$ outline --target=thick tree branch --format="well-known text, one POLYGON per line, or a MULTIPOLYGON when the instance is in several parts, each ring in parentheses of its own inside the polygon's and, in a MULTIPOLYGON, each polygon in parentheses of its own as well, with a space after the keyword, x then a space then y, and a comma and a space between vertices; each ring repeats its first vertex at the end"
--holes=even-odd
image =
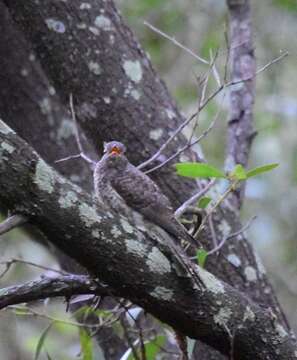
POLYGON ((79 188, 60 176, 51 168, 21 139, 1 121, 0 126, 0 146, 2 155, 0 159, 0 200, 9 208, 19 210, 41 229, 60 249, 72 257, 94 275, 114 289, 115 296, 124 297, 141 306, 156 317, 188 336, 202 340, 227 355, 230 350, 230 333, 236 333, 234 340, 234 359, 294 359, 296 350, 294 342, 284 328, 271 316, 271 312, 264 310, 233 288, 217 279, 209 273, 197 266, 197 271, 207 287, 202 291, 194 287, 189 279, 179 275, 169 252, 160 251, 148 232, 141 232, 125 219, 115 215, 99 205, 95 207, 90 197, 79 188), (264 336, 268 343, 261 340, 264 336))
MULTIPOLYGON (((255 135, 255 131, 253 127, 253 107, 255 95, 256 66, 254 52, 251 18, 250 0, 227 0, 227 4, 229 12, 230 34, 229 38, 230 44, 230 52, 229 56, 230 62, 230 74, 232 82, 242 79, 250 79, 231 89, 230 94, 230 117, 228 125, 228 134, 226 163, 226 170, 232 170, 237 163, 247 167, 248 159, 252 141, 255 135)), ((242 182, 238 189, 234 191, 231 201, 238 208, 240 208, 244 194, 245 182, 242 182)))
MULTIPOLYGON (((74 94, 79 110, 79 123, 86 130, 87 138, 96 144, 96 152, 103 140, 118 139, 128 144, 129 157, 135 164, 139 164, 157 151, 172 131, 176 129, 183 120, 161 81, 153 70, 148 59, 116 10, 112 1, 93 0, 88 2, 91 6, 80 9, 81 2, 74 0, 70 2, 41 1, 37 4, 30 0, 23 2, 11 0, 6 2, 19 25, 33 45, 36 54, 24 48, 22 38, 6 21, 2 2, 0 27, 2 35, 0 39, 0 49, 5 56, 0 57, 1 68, 5 69, 0 78, 0 115, 50 163, 57 159, 76 152, 75 140, 71 137, 69 122, 57 95, 53 95, 53 89, 49 84, 54 85, 57 93, 67 107, 70 92, 74 94), (129 59, 137 70, 138 62, 142 68, 142 78, 140 82, 134 83, 124 70, 123 63, 129 59), (47 23, 48 18, 67 25, 64 33, 55 31, 54 22, 47 23), (102 71, 99 75, 87 68, 87 64, 99 62, 102 71), (101 15, 111 21, 112 29, 100 28, 100 20, 104 20, 101 15), (37 60, 41 60, 50 82, 46 79, 37 60), (99 16, 99 29, 94 23, 99 16), (139 100, 133 98, 140 94, 139 100)), ((247 294, 255 301, 263 303, 274 310, 285 328, 286 322, 278 305, 261 263, 243 234, 227 242, 218 257, 208 258, 207 266, 213 273, 247 294)), ((155 179, 176 206, 185 201, 195 190, 195 184, 175 176, 169 168, 163 168, 162 172, 154 174, 155 179)), ((226 204, 224 211, 217 213, 214 218, 216 234, 219 242, 228 234, 242 227, 233 208, 226 204)), ((64 174, 78 181, 86 190, 91 191, 92 175, 84 166, 83 162, 76 161, 73 167, 73 162, 63 163, 58 166, 64 174)), ((181 134, 164 155, 166 159, 178 146, 185 145, 186 141, 181 134)), ((211 242, 210 232, 206 231, 202 240, 208 249, 211 242)))
POLYGON ((112 293, 111 289, 106 285, 101 284, 90 277, 86 275, 66 275, 62 276, 60 275, 54 278, 49 278, 45 276, 40 279, 28 282, 24 284, 1 289, 0 292, 0 310, 8 306, 22 303, 26 303, 38 300, 55 297, 65 297, 68 299, 75 295, 91 294, 101 296, 107 296, 112 293))
MULTIPOLYGON (((128 155, 133 164, 138 164, 156 152, 168 137, 170 132, 174 132, 183 121, 164 85, 153 70, 147 57, 117 12, 112 1, 90 1, 90 6, 80 10, 80 2, 75 0, 70 3, 50 1, 43 1, 37 4, 30 0, 22 2, 12 0, 6 3, 18 23, 32 43, 38 57, 42 62, 44 69, 64 101, 68 106, 69 94, 73 93, 77 103, 76 109, 79 123, 86 131, 87 137, 98 149, 103 140, 119 139, 128 145, 128 155), (135 84, 122 68, 126 58, 142 66, 142 79, 135 84), (99 76, 85 67, 90 58, 86 56, 85 47, 89 49, 90 54, 98 54, 93 60, 99 60, 102 71, 99 76), (64 33, 57 32, 51 27, 46 26, 46 19, 55 19, 63 22, 71 17, 73 21, 69 22, 64 33), (111 22, 111 28, 94 30, 94 25, 99 13, 111 22), (131 86, 142 94, 138 102, 131 95, 127 96, 125 90, 131 86), (82 21, 88 28, 77 32, 82 21), (110 41, 114 41, 114 45, 110 47, 110 41), (117 95, 112 91, 117 88, 117 95), (73 49, 77 49, 73 55, 73 49)), ((30 62, 28 52, 24 50, 19 34, 13 31, 6 18, 2 16, 0 26, 7 39, 0 38, 2 50, 10 57, 0 57, 0 61, 10 77, 3 80, 0 107, 0 112, 11 126, 24 138, 50 163, 66 155, 76 152, 74 138, 68 137, 62 143, 59 138, 64 126, 60 119, 64 118, 63 108, 57 102, 57 97, 48 95, 48 84, 42 75, 38 61, 30 62), (39 103, 49 103, 49 109, 56 111, 44 112, 39 103), (22 68, 29 69, 27 77, 20 77, 22 68), (10 107, 10 99, 13 94, 16 106, 10 107), (37 93, 35 83, 44 85, 40 86, 37 93), (7 90, 7 84, 12 84, 11 88, 7 90), (65 153, 61 153, 61 149, 65 149, 65 153), (72 139, 72 149, 69 144, 72 139)), ((254 301, 263 302, 274 309, 281 316, 281 311, 273 295, 273 291, 252 248, 245 237, 241 236, 241 241, 235 238, 228 242, 223 252, 225 257, 236 254, 241 266, 234 268, 233 264, 221 257, 219 262, 217 258, 209 259, 207 266, 215 274, 248 294, 254 301), (256 274, 251 282, 246 276, 248 267, 256 274)), ((163 167, 161 172, 155 172, 155 180, 175 205, 180 205, 196 191, 195 183, 176 176, 171 169, 163 167)), ((228 234, 242 227, 235 209, 226 204, 225 208, 214 217, 215 230, 219 243, 228 234)), ((88 191, 93 191, 90 185, 91 173, 86 174, 81 171, 81 162, 76 162, 74 166, 64 163, 63 173, 70 177, 74 176, 88 191)), ((180 134, 165 153, 165 160, 178 147, 187 143, 185 138, 180 134)), ((201 240, 208 250, 212 244, 211 231, 206 231, 201 240)))

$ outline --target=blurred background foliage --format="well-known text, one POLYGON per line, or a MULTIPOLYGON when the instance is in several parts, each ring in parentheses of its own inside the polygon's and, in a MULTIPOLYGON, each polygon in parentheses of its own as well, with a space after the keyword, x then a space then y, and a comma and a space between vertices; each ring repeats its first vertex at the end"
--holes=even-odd
MULTIPOLYGON (((294 330, 297 331, 297 220, 297 73, 296 69, 297 53, 297 0, 267 0, 263 2, 252 0, 255 47, 258 69, 279 55, 283 51, 289 51, 289 57, 271 67, 257 77, 257 88, 255 110, 255 124, 258 134, 254 141, 250 161, 250 167, 278 161, 281 165, 271 173, 249 181, 247 186, 245 203, 242 213, 243 223, 254 215, 258 216, 249 230, 250 240, 260 253, 280 301, 294 330)), ((154 66, 161 75, 185 115, 191 114, 196 110, 198 89, 197 77, 207 70, 207 66, 199 63, 187 53, 151 30, 142 23, 146 21, 172 36, 202 57, 208 58, 211 50, 214 54, 219 48, 218 71, 223 74, 226 55, 225 30, 227 26, 225 1, 207 0, 196 1, 162 0, 116 0, 117 4, 149 55, 154 66)), ((41 333, 51 322, 47 319, 26 315, 18 316, 8 311, 2 311, 0 315, 0 357, 4 359, 32 359, 41 333)), ((228 93, 223 101, 222 96, 218 97, 200 114, 200 127, 204 129, 211 120, 219 107, 223 108, 217 126, 202 143, 203 150, 208 161, 222 168, 224 164, 225 141, 227 121, 228 93)), ((0 262, 13 258, 21 258, 51 267, 57 267, 55 261, 43 247, 31 241, 21 231, 14 231, 2 237, 0 244, 0 262)), ((46 339, 45 347, 53 359, 62 360, 81 358, 78 332, 75 327, 55 322, 46 339)), ((42 271, 28 266, 17 264, 12 267, 1 281, 1 287, 36 278, 42 271)), ((39 302, 36 309, 56 318, 71 320, 69 315, 65 313, 65 305, 58 301, 39 302)), ((209 92, 217 86, 213 78, 209 84, 209 92)), ((45 351, 40 358, 47 359, 45 351)), ((1 272, 6 267, 1 266, 1 272)))

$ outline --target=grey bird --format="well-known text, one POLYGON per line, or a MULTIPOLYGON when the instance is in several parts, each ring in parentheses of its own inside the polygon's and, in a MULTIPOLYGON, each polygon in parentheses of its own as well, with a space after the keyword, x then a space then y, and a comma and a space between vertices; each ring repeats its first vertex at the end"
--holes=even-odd
POLYGON ((99 200, 116 212, 125 216, 131 219, 131 209, 136 212, 142 215, 144 219, 158 226, 167 232, 174 241, 169 244, 167 243, 188 275, 190 273, 200 287, 204 285, 193 269, 192 265, 189 260, 181 255, 180 240, 185 240, 196 248, 197 244, 195 240, 175 218, 173 209, 168 198, 163 194, 155 182, 145 174, 129 162, 125 154, 126 149, 123 143, 115 141, 104 144, 104 155, 96 165, 94 172, 94 181, 95 193, 99 200))
POLYGON ((126 149, 123 143, 113 141, 105 144, 104 149, 104 154, 101 160, 97 163, 94 174, 95 195, 104 203, 115 211, 127 216, 130 208, 139 213, 148 221, 159 226, 176 239, 187 241, 196 248, 198 243, 195 240, 177 220, 174 215, 174 211, 169 200, 161 191, 155 182, 149 177, 129 162, 125 154, 126 149))

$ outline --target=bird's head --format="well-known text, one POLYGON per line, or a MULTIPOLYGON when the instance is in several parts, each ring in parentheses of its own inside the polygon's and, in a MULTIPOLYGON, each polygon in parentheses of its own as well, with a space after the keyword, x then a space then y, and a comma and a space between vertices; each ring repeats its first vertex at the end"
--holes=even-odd
POLYGON ((112 142, 104 143, 104 155, 102 159, 105 164, 105 167, 109 169, 111 175, 111 170, 115 170, 118 175, 120 172, 125 170, 128 163, 128 161, 125 155, 126 148, 125 147, 121 142, 115 141, 110 141, 112 142))
POLYGON ((108 156, 115 157, 117 157, 122 155, 125 153, 126 149, 125 145, 120 142, 116 141, 110 141, 112 142, 104 143, 104 154, 108 156))

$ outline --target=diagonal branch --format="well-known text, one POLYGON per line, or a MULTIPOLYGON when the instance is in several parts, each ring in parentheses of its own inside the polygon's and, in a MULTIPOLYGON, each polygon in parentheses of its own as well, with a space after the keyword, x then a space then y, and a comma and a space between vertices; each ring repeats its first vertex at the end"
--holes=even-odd
POLYGON ((203 341, 225 354, 229 354, 230 350, 229 329, 237 329, 234 345, 234 359, 258 359, 277 358, 281 360, 294 359, 296 349, 295 342, 271 313, 266 311, 237 290, 219 280, 214 275, 196 266, 197 275, 203 280, 206 288, 201 290, 194 286, 192 281, 178 270, 171 253, 160 243, 156 244, 150 229, 140 231, 131 223, 98 204, 95 206, 90 196, 58 174, 41 159, 37 153, 4 124, 0 120, 0 144, 2 152, 0 163, 0 200, 8 208, 18 205, 22 208, 25 215, 30 217, 30 222, 38 226, 52 241, 55 245, 82 265, 93 275, 114 289, 114 296, 123 297, 128 299, 183 334, 203 341), (263 336, 267 339, 268 343, 262 341, 263 336))
POLYGON ((0 224, 0 235, 4 235, 3 234, 12 230, 15 228, 20 226, 27 222, 27 218, 21 215, 13 215, 9 217, 0 224))
POLYGON ((93 279, 87 275, 66 275, 62 276, 60 275, 54 278, 50 278, 44 277, 40 279, 28 282, 23 284, 1 289, 0 292, 0 310, 8 306, 22 303, 26 303, 38 300, 55 297, 64 297, 69 298, 75 295, 93 294, 102 296, 109 295, 112 293, 111 289, 107 286, 93 279))

